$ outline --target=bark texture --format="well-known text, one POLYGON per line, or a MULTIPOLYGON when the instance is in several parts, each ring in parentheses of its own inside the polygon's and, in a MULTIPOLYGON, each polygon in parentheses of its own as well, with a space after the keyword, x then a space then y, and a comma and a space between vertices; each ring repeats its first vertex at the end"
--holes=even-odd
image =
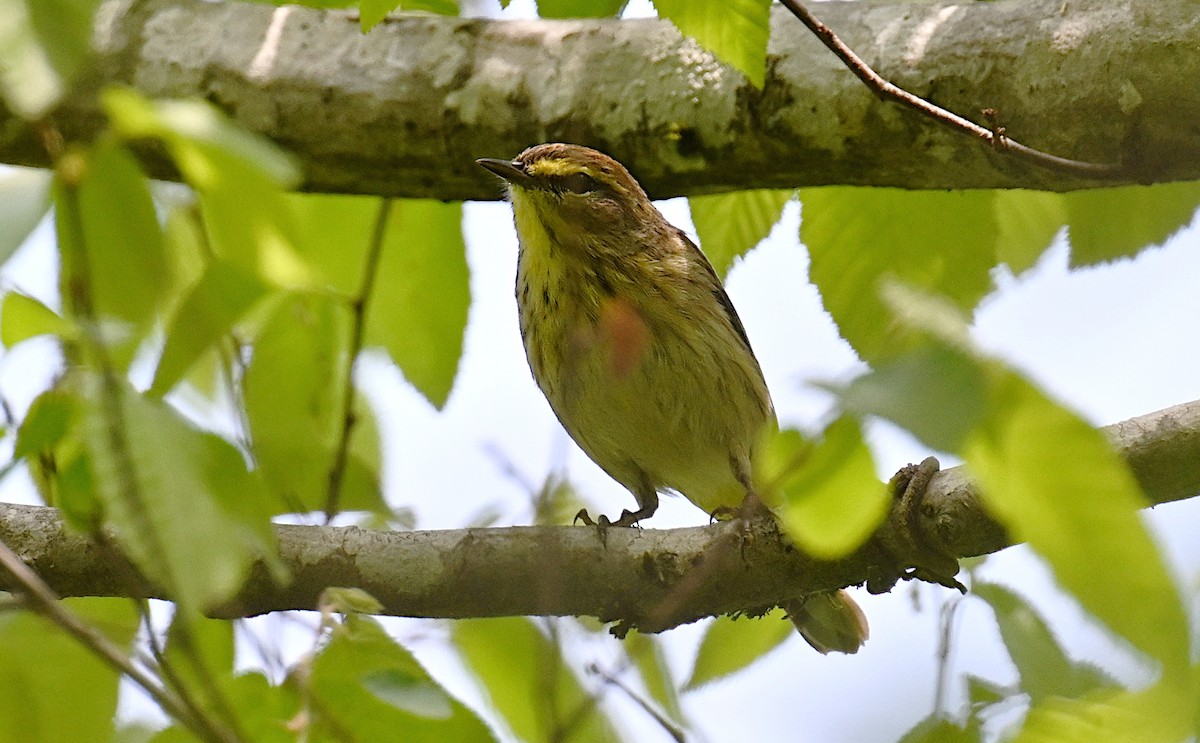
MULTIPOLYGON (((202 0, 106 0, 96 18, 97 59, 89 74, 52 117, 69 138, 90 138, 102 127, 94 92, 106 84, 129 84, 151 96, 202 96, 223 108, 245 127, 271 138, 300 157, 308 190, 448 199, 495 199, 501 189, 472 162, 480 156, 511 156, 530 144, 561 139, 595 146, 627 163, 655 198, 748 188, 846 184, 946 189, 1012 187, 1066 190, 1093 184, 1020 163, 873 95, 795 19, 779 6, 773 9, 766 85, 758 90, 663 20, 498 21, 410 15, 391 18, 364 36, 347 13, 202 0)), ((865 0, 814 4, 819 16, 890 80, 978 123, 981 109, 996 108, 1009 136, 1031 146, 1072 159, 1126 164, 1130 183, 1200 179, 1200 17, 1193 0, 1004 0, 961 3, 865 0)), ((0 162, 47 164, 36 129, 0 109, 0 162)), ((145 155, 154 173, 169 178, 171 170, 154 152, 145 155)))
MULTIPOLYGON (((701 527, 677 529, 610 529, 603 543, 593 527, 522 527, 406 532, 371 531, 354 527, 276 526, 282 560, 292 573, 288 585, 275 585, 262 567, 254 570, 237 599, 210 611, 217 617, 244 617, 272 611, 316 608, 320 593, 327 586, 356 586, 373 594, 390 615, 455 618, 525 615, 588 615, 651 633, 709 616, 739 611, 758 612, 809 593, 863 583, 871 576, 895 567, 873 546, 838 561, 818 561, 793 549, 768 528, 756 528, 747 535, 736 522, 701 527)), ((137 572, 112 544, 67 531, 56 509, 0 503, 0 537, 61 596, 169 596, 138 578, 137 572)), ((1200 495, 1200 400, 1119 423, 1105 429, 1154 504, 1200 495)), ((995 552, 1011 544, 1002 527, 991 519, 963 468, 954 468, 935 474, 922 508, 921 538, 943 553, 963 557, 995 552)), ((9 575, 0 570, 0 591, 15 588, 9 575)))

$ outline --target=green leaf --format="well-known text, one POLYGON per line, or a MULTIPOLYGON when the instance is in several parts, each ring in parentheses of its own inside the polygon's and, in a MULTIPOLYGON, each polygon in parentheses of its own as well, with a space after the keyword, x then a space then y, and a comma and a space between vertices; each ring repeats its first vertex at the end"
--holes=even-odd
POLYGON ((378 197, 328 194, 292 194, 285 196, 294 215, 301 240, 297 247, 307 263, 320 274, 326 286, 346 297, 357 296, 362 285, 366 257, 384 200, 378 197))
MULTIPOLYGON (((1004 587, 993 583, 975 582, 972 586, 972 593, 988 603, 994 611, 1003 641, 1020 676, 1020 687, 1035 703, 1050 696, 1077 697, 1103 684, 1103 680, 1092 667, 1076 665, 1067 655, 1050 629, 1042 618, 1024 598, 1004 587)), ((1110 680, 1107 685, 1116 686, 1110 680)))
POLYGON ((611 724, 563 661, 561 650, 550 642, 527 617, 459 620, 452 626, 452 638, 467 665, 486 691, 495 709, 518 739, 531 743, 548 743, 566 738, 569 731, 571 740, 604 742, 619 740, 611 724))
POLYGON ((1200 181, 1134 186, 1078 191, 1063 195, 1068 222, 1072 266, 1085 266, 1133 256, 1145 248, 1161 244, 1192 221, 1200 202, 1200 181))
POLYGON ((39 118, 51 109, 68 88, 90 53, 93 14, 99 0, 0 0, 0 17, 5 21, 0 26, 0 92, 10 108, 21 117, 30 120, 39 118))
POLYGON ((72 387, 76 377, 68 375, 33 401, 18 432, 13 456, 25 459, 32 479, 46 504, 60 509, 67 523, 81 531, 97 528, 103 509, 97 497, 78 431, 80 411, 79 397, 72 387))
POLYGON ((844 337, 867 362, 901 350, 890 333, 891 315, 878 295, 883 279, 896 279, 947 298, 968 313, 991 288, 990 271, 994 264, 999 233, 993 191, 938 192, 875 188, 833 187, 801 190, 801 238, 811 255, 810 278, 820 291, 823 303, 844 337))
POLYGON ((166 404, 141 396, 123 383, 87 376, 81 397, 82 431, 96 487, 118 539, 126 553, 148 578, 167 589, 182 609, 201 610, 230 597, 240 585, 254 559, 273 555, 273 537, 265 506, 266 500, 260 480, 246 469, 241 453, 220 438, 195 429, 166 404))
MULTIPOLYGON (((285 512, 311 512, 327 507, 330 474, 345 422, 345 391, 351 364, 350 353, 351 316, 347 307, 326 295, 292 294, 277 305, 261 329, 243 381, 246 415, 256 460, 269 486, 282 497, 285 512)), ((377 510, 384 507, 378 496, 372 506, 377 510)))
POLYGON ((964 319, 939 298, 925 296, 893 281, 883 291, 899 326, 931 343, 943 343, 967 359, 975 355, 987 380, 987 399, 981 420, 958 450, 977 480, 989 511, 1007 528, 1014 541, 1027 542, 1048 561, 1061 585, 1073 594, 1086 609, 1142 651, 1161 662, 1167 672, 1178 674, 1187 662, 1189 644, 1186 617, 1173 581, 1138 512, 1146 503, 1131 472, 1103 434, 1045 396, 1031 384, 998 362, 986 360, 971 344, 964 319), (1105 576, 1097 576, 1095 565, 1106 565, 1105 576))
POLYGON ((652 0, 659 15, 671 21, 684 35, 692 37, 704 48, 710 51, 723 61, 741 71, 754 86, 761 88, 765 81, 767 43, 769 35, 770 0, 652 0))
POLYGON ((784 207, 795 195, 795 190, 749 190, 709 196, 697 196, 688 198, 691 214, 702 248, 720 277, 724 277, 736 258, 743 256, 766 238, 779 219, 784 207))
POLYGON ((171 669, 174 683, 182 684, 189 699, 219 720, 224 711, 230 694, 235 655, 234 625, 230 621, 211 619, 185 612, 176 612, 169 629, 164 659, 171 669))
POLYGON ((452 0, 361 0, 359 4, 360 26, 364 33, 368 32, 394 10, 409 12, 415 11, 454 16, 459 14, 458 3, 452 0))
POLYGON ((332 611, 343 614, 359 613, 374 614, 383 612, 384 607, 376 598, 364 590, 350 587, 330 587, 323 589, 317 603, 323 612, 332 611))
POLYGON ((113 142, 102 142, 88 153, 82 179, 77 183, 55 182, 55 198, 64 298, 69 311, 79 311, 77 285, 87 285, 91 310, 99 321, 115 321, 117 330, 109 329, 105 334, 113 362, 122 369, 131 362, 138 345, 150 329, 171 281, 163 246, 162 233, 145 177, 131 154, 113 142))
POLYGON ((745 618, 735 619, 728 616, 717 617, 707 628, 698 651, 691 675, 685 686, 685 690, 692 690, 746 668, 773 650, 795 634, 793 626, 782 609, 775 609, 760 618, 745 618))
POLYGON ((980 730, 973 726, 964 727, 953 721, 945 718, 941 713, 936 713, 922 720, 899 739, 899 743, 977 743, 983 739, 980 730))
POLYGON ((537 8, 539 17, 547 19, 558 18, 602 18, 619 16, 629 0, 537 0, 537 8))
MULTIPOLYGON (((51 171, 42 169, 7 166, 0 176, 0 264, 4 263, 24 242, 46 214, 50 205, 50 187, 53 175, 51 171)), ((10 0, 0 0, 0 8, 3 3, 10 0)))
POLYGON ((403 740, 409 743, 440 743, 444 741, 482 741, 495 739, 477 716, 439 687, 408 651, 394 642, 373 618, 353 614, 335 627, 330 640, 313 661, 311 685, 314 740, 353 740, 370 741, 403 740))
POLYGON ((879 481, 872 456, 863 439, 858 420, 844 415, 826 429, 823 439, 810 449, 794 432, 783 431, 764 444, 756 472, 767 485, 763 487, 765 501, 771 503, 776 499, 764 493, 778 489, 783 501, 777 509, 783 529, 807 554, 823 559, 832 559, 846 554, 861 545, 885 517, 890 502, 884 485, 879 481))
POLYGON ((24 458, 55 447, 65 439, 72 426, 72 422, 76 414, 77 404, 75 397, 58 388, 51 388, 38 396, 32 403, 18 431, 13 454, 14 458, 24 458))
POLYGON ((299 171, 288 156, 264 138, 245 132, 212 105, 198 101, 148 101, 130 88, 108 88, 101 95, 102 104, 118 134, 129 139, 158 139, 164 144, 189 185, 197 191, 207 232, 215 254, 259 277, 265 283, 286 288, 313 286, 315 275, 297 253, 299 238, 283 190, 299 184, 299 171))
POLYGON ((268 289, 255 275, 227 262, 218 260, 209 264, 200 280, 194 285, 172 320, 168 329, 163 351, 148 394, 161 397, 174 387, 203 354, 232 332, 234 325, 261 299, 267 294, 268 289))
POLYGON ((75 338, 75 326, 35 298, 18 292, 9 292, 4 295, 0 309, 0 340, 6 348, 11 348, 24 340, 43 335, 53 335, 68 339, 75 338))
POLYGON ((461 229, 461 205, 427 200, 398 200, 393 202, 388 214, 388 223, 374 281, 374 289, 367 303, 366 341, 369 345, 383 345, 409 381, 437 408, 444 406, 452 388, 462 350, 470 296, 468 271, 461 229))
POLYGON ((398 709, 411 714, 437 720, 445 720, 453 715, 452 700, 445 691, 430 681, 394 668, 389 668, 370 674, 363 679, 364 688, 386 703, 398 709))
POLYGON ((1012 272, 1018 275, 1032 267, 1049 246, 1066 222, 1066 214, 1062 194, 1024 190, 996 190, 994 194, 997 226, 999 230, 996 245, 996 258, 1007 264, 1012 272))
POLYGON ((685 721, 676 690, 676 684, 669 665, 666 660, 661 643, 656 636, 643 634, 635 630, 630 632, 622 642, 622 647, 628 657, 640 674, 644 685, 650 697, 665 713, 670 720, 681 724, 685 721))
POLYGON ((989 509, 1008 529, 1015 541, 1025 541, 1047 559, 1060 583, 1092 614, 1174 673, 1186 665, 1189 655, 1188 626, 1177 589, 1137 510, 1147 505, 1128 467, 1101 433, 1048 398, 1015 373, 993 370, 995 376, 985 422, 968 440, 961 453, 979 483, 989 509), (1104 575, 1097 575, 1096 565, 1104 565, 1104 575))
MULTIPOLYGON (((8 611, 0 614, 0 687, 0 740, 75 743, 79 741, 103 740, 112 735, 120 675, 95 654, 48 620, 28 612, 8 611)), ((132 605, 126 598, 63 599, 62 606, 99 630, 118 647, 128 649, 138 625, 138 619, 132 605)))
POLYGON ((1096 741, 1136 741, 1140 743, 1174 743, 1188 739, 1196 733, 1194 713, 1195 694, 1188 685, 1167 680, 1141 691, 1098 690, 1075 699, 1052 697, 1042 700, 1031 708, 1018 735, 1013 739, 1014 743, 1092 743, 1096 741))
POLYGON ((961 350, 942 344, 926 344, 898 357, 882 361, 872 370, 858 377, 837 392, 842 409, 861 415, 877 415, 904 427, 934 449, 947 452, 959 450, 967 436, 981 420, 986 406, 987 380, 977 360, 967 357, 961 350))

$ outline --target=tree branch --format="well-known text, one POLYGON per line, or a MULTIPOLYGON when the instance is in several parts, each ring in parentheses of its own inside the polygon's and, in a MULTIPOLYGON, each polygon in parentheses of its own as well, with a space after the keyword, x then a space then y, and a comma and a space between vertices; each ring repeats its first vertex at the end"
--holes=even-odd
MULTIPOLYGON (((127 83, 152 96, 200 96, 220 105, 244 126, 272 138, 302 159, 308 190, 451 199, 496 199, 501 191, 473 163, 478 156, 510 156, 532 143, 557 139, 591 144, 628 163, 655 198, 735 189, 843 184, 932 188, 1016 187, 1067 190, 1095 183, 1015 161, 875 97, 782 7, 773 11, 766 85, 759 91, 662 20, 492 21, 411 15, 393 17, 364 37, 349 14, 245 3, 192 0, 106 0, 97 15, 96 38, 100 53, 88 77, 52 117, 69 139, 89 139, 103 126, 93 92, 105 84, 127 83)), ((1035 148, 1076 160, 1124 163, 1132 182, 1200 179, 1200 115, 1200 87, 1179 82, 1200 79, 1200 24, 1192 0, 1030 0, 1021 3, 865 1, 822 4, 821 15, 864 60, 894 84, 968 118, 993 108, 1007 133, 1035 148)), ((44 165, 48 160, 34 128, 0 108, 0 161, 44 165)), ((145 153, 153 173, 167 178, 172 172, 159 153, 145 153)))
MULTIPOLYGON (((215 616, 238 617, 282 610, 315 608, 321 591, 328 586, 357 586, 374 595, 391 615, 453 618, 519 615, 589 615, 645 631, 659 631, 710 615, 763 609, 807 593, 862 583, 884 557, 871 547, 837 561, 818 561, 801 554, 760 528, 745 541, 739 523, 679 529, 609 529, 605 545, 592 527, 523 527, 404 532, 371 531, 354 527, 276 526, 281 556, 293 575, 289 586, 274 586, 263 568, 256 569, 237 599, 212 611, 215 616), (700 570, 707 576, 704 581, 688 580, 700 570)), ((66 529, 56 509, 0 503, 0 537, 60 595, 129 595, 132 567, 106 540, 102 544, 66 529)), ((1200 495, 1200 400, 1104 428, 1154 504, 1200 495)), ((998 551, 1010 544, 1002 528, 988 516, 961 467, 936 474, 923 503, 924 535, 947 554, 970 556, 998 551)), ((160 588, 135 585, 137 595, 165 597, 160 588)), ((20 588, 0 575, 0 590, 20 588)))

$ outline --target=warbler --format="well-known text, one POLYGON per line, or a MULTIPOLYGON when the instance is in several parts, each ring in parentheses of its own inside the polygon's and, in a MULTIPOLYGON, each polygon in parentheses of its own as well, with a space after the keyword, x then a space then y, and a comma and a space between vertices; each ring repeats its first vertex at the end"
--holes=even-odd
MULTIPOLYGON (((552 143, 530 147, 512 160, 485 158, 476 163, 507 181, 519 243, 516 289, 521 333, 531 373, 567 432, 592 460, 636 497, 637 510, 626 509, 613 521, 601 515, 600 526, 633 526, 656 513, 660 492, 677 492, 708 513, 756 507, 751 465, 755 443, 775 419, 770 394, 745 330, 712 265, 685 233, 667 221, 626 168, 600 151, 573 144, 552 143)), ((802 635, 821 651, 856 652, 866 634, 862 612, 844 592, 797 604, 791 613, 802 635)))

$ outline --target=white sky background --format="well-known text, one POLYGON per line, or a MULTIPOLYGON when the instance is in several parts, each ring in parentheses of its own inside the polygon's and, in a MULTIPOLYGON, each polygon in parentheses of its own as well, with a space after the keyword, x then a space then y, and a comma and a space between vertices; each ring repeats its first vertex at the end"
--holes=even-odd
MULTIPOLYGON (((472 306, 460 373, 445 411, 434 411, 398 374, 379 362, 364 364, 360 377, 379 414, 384 434, 387 494, 391 503, 414 507, 422 529, 469 525, 481 513, 494 513, 497 526, 529 523, 530 495, 498 465, 496 451, 536 487, 550 471, 565 470, 596 511, 612 515, 633 504, 632 496, 595 467, 566 437, 531 378, 520 342, 513 289, 517 245, 507 203, 474 203, 466 206, 465 230, 471 269, 472 306)), ((1045 389, 1099 426, 1200 397, 1200 289, 1200 229, 1193 227, 1131 261, 1068 273, 1066 244, 1061 237, 1035 268, 1017 280, 998 270, 998 289, 978 310, 974 329, 977 342, 1025 371, 1045 389)), ((872 625, 872 638, 858 655, 821 657, 797 637, 738 676, 683 696, 702 741, 794 739, 814 743, 893 741, 934 707, 938 605, 953 593, 937 587, 901 587, 888 596, 856 594, 872 625)), ((768 240, 731 270, 727 285, 767 377, 781 423, 815 430, 831 412, 829 397, 804 385, 806 380, 845 380, 863 368, 829 321, 807 279, 807 254, 797 240, 800 209, 793 202, 768 240)), ((1074 657, 1095 661, 1135 681, 1138 670, 1057 591, 1041 564, 1021 547, 991 557, 983 573, 1034 599, 1074 657)), ((951 711, 962 705, 961 676, 967 671, 1001 683, 1015 680, 989 611, 970 596, 958 620, 951 662, 951 711)), ((1191 597, 1198 593, 1200 499, 1158 507, 1147 516, 1191 597)), ((0 358, 0 390, 25 403, 51 369, 33 343, 0 358)), ((478 698, 439 649, 438 632, 429 622, 397 621, 397 633, 468 702, 478 698)), ((45 300, 55 286, 46 269, 52 235, 45 225, 3 274, 45 300)), ((880 424, 870 431, 881 477, 929 453, 904 435, 880 424)), ((704 524, 708 517, 682 498, 666 498, 647 528, 704 524)), ((685 680, 703 625, 680 628, 665 635, 678 678, 685 680)), ((620 711, 630 741, 669 741, 642 712, 623 704, 620 711)), ((670 220, 691 232, 686 202, 676 200, 659 205, 670 220)), ((289 657, 308 649, 311 634, 286 631, 289 657)), ((504 15, 530 16, 528 2, 516 1, 504 15)), ((0 497, 22 501, 8 481, 0 497)), ((603 642, 587 646, 603 658, 603 642)), ((479 153, 503 158, 516 153, 479 153)))

